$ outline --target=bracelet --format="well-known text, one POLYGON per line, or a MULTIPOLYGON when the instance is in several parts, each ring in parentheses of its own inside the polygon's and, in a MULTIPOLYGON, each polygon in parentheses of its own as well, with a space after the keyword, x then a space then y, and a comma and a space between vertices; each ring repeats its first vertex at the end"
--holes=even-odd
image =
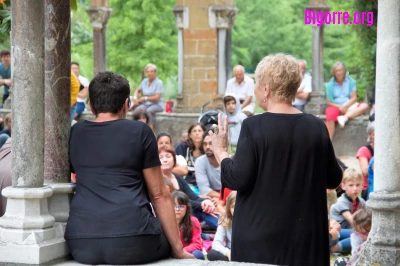
POLYGON ((148 97, 146 95, 144 98, 146 102, 148 98, 148 97))

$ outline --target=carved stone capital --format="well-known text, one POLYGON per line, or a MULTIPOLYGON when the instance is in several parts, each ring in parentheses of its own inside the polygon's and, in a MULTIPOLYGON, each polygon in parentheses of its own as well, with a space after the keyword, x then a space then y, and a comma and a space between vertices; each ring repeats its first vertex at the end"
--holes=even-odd
POLYGON ((189 15, 188 8, 186 7, 179 6, 172 8, 172 12, 174 13, 176 21, 176 27, 180 29, 187 29, 189 25, 189 15))
POLYGON ((93 28, 96 29, 100 30, 106 27, 108 20, 111 15, 113 11, 113 9, 108 7, 92 7, 86 10, 88 14, 92 23, 93 28))
POLYGON ((233 27, 235 18, 239 10, 237 7, 231 6, 210 6, 209 9, 209 24, 211 28, 226 29, 230 29, 233 27))

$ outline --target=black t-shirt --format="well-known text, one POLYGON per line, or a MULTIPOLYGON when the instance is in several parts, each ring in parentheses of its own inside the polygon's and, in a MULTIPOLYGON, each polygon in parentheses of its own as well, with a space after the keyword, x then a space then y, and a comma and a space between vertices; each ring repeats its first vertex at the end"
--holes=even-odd
POLYGON ((142 170, 160 165, 156 139, 150 127, 141 122, 122 119, 118 120, 98 123, 86 121, 77 123, 72 127, 69 145, 69 156, 71 164, 71 171, 76 173, 76 193, 72 201, 65 235, 65 239, 117 237, 161 233, 161 226, 159 220, 153 216, 146 186, 142 170))

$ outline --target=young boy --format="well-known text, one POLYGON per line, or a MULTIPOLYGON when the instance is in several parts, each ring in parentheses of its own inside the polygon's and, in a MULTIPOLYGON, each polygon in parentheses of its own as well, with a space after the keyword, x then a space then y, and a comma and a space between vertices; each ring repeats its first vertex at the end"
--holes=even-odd
POLYGON ((340 198, 338 199, 337 203, 333 204, 330 210, 331 219, 338 221, 343 229, 351 229, 353 221, 352 214, 359 209, 365 206, 365 201, 359 195, 362 189, 363 183, 363 179, 361 175, 358 171, 353 168, 349 168, 344 172, 342 181, 341 186, 344 192, 340 198))
POLYGON ((248 117, 241 111, 241 105, 239 99, 236 95, 230 94, 226 94, 223 99, 225 110, 226 115, 228 116, 229 132, 229 143, 231 148, 228 152, 232 155, 236 152, 236 147, 238 140, 243 120, 248 117))

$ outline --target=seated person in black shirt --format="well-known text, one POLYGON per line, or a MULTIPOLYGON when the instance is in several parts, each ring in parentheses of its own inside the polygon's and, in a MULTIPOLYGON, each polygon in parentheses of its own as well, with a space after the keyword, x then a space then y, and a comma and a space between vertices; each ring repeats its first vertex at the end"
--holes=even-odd
POLYGON ((96 118, 92 121, 79 122, 72 126, 69 144, 69 154, 72 172, 76 174, 76 193, 72 201, 65 236, 72 257, 81 264, 143 264, 173 256, 177 258, 194 258, 184 250, 180 239, 172 200, 161 173, 156 140, 151 128, 144 123, 125 119, 129 106, 129 96, 130 90, 128 81, 121 76, 110 72, 104 72, 97 75, 89 86, 90 107, 96 118))

